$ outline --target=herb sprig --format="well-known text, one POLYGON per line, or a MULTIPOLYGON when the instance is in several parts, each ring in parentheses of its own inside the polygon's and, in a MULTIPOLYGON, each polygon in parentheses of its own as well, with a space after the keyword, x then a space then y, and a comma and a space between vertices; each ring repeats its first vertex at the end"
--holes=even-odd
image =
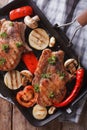
POLYGON ((48 63, 54 65, 56 64, 57 58, 56 56, 52 56, 48 58, 48 63))

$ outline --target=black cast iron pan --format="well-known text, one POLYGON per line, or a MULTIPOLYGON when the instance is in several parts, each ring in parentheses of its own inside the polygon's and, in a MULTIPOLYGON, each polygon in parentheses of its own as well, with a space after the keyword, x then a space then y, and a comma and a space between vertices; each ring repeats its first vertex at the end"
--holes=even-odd
MULTIPOLYGON (((4 18, 9 19, 9 11, 16 8, 26 5, 31 5, 34 10, 34 14, 37 14, 40 18, 40 24, 39 26, 43 28, 48 32, 50 36, 54 36, 55 37, 57 41, 57 45, 53 48, 53 50, 57 50, 60 49, 64 50, 64 51, 66 55, 66 59, 69 58, 73 58, 78 59, 78 57, 72 49, 70 45, 69 47, 69 41, 70 41, 61 29, 56 27, 56 25, 54 28, 43 14, 41 11, 32 0, 16 0, 12 2, 0 9, 0 19, 4 18)), ((3 96, 5 98, 9 101, 13 102, 19 109, 25 117, 32 125, 37 126, 42 126, 46 124, 56 118, 65 113, 67 108, 69 107, 73 107, 77 102, 82 99, 85 94, 86 96, 87 90, 87 82, 86 84, 87 73, 85 73, 85 77, 83 85, 81 90, 77 98, 68 106, 60 109, 59 107, 53 115, 49 115, 43 120, 36 120, 32 115, 32 108, 25 108, 19 105, 16 100, 15 98, 16 94, 19 90, 15 90, 13 91, 7 88, 4 83, 3 81, 4 75, 5 73, 1 71, 0 72, 0 92, 3 96)), ((20 71, 21 70, 26 69, 26 68, 23 62, 21 61, 17 67, 16 69, 20 71)), ((41 51, 39 51, 33 50, 37 57, 39 57, 41 53, 41 51)), ((27 38, 28 40, 28 35, 31 30, 26 30, 26 40, 28 43, 27 38)), ((18 21, 23 21, 23 19, 18 19, 18 21)))

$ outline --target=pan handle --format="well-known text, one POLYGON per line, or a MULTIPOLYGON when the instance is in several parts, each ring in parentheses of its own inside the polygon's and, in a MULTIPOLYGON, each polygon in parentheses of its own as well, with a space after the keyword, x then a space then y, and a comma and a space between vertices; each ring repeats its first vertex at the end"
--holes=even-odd
POLYGON ((76 19, 81 26, 83 26, 87 25, 87 10, 86 10, 82 12, 76 19))
POLYGON ((74 31, 68 45, 68 47, 71 47, 72 45, 72 41, 77 31, 86 25, 87 25, 87 9, 84 11, 83 11, 80 15, 75 18, 74 19, 74 20, 70 22, 65 24, 59 25, 56 27, 58 28, 71 25, 75 22, 77 21, 78 25, 79 24, 74 31))
POLYGON ((69 45, 72 45, 70 43, 71 43, 77 31, 86 25, 87 25, 87 10, 83 11, 76 19, 76 20, 79 24, 76 28, 73 34, 71 40, 70 38, 69 45))
POLYGON ((78 16, 74 18, 74 20, 68 23, 56 26, 58 27, 58 28, 71 25, 76 21, 81 25, 79 26, 83 26, 82 27, 86 25, 87 23, 87 10, 84 11, 78 16))

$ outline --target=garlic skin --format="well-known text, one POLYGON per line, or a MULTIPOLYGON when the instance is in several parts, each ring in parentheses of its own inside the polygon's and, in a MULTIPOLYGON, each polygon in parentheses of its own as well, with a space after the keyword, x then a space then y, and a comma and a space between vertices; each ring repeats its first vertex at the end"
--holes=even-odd
POLYGON ((29 28, 34 29, 38 27, 38 21, 40 20, 38 15, 35 16, 31 18, 30 16, 26 16, 24 19, 24 22, 29 28))

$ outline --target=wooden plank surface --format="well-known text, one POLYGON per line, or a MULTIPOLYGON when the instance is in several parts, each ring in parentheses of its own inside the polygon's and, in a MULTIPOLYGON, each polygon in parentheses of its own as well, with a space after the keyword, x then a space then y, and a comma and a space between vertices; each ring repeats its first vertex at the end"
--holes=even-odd
POLYGON ((3 99, 0 98, 0 130, 87 130, 87 101, 86 104, 83 110, 79 123, 77 124, 69 122, 66 122, 62 123, 57 120, 59 119, 56 119, 52 121, 46 125, 42 127, 35 127, 30 124, 21 113, 15 105, 13 105, 7 101, 3 99))
POLYGON ((12 123, 12 121, 11 123, 12 119, 12 107, 11 103, 10 103, 5 100, 0 98, 0 130, 11 130, 12 125, 11 127, 12 123))

